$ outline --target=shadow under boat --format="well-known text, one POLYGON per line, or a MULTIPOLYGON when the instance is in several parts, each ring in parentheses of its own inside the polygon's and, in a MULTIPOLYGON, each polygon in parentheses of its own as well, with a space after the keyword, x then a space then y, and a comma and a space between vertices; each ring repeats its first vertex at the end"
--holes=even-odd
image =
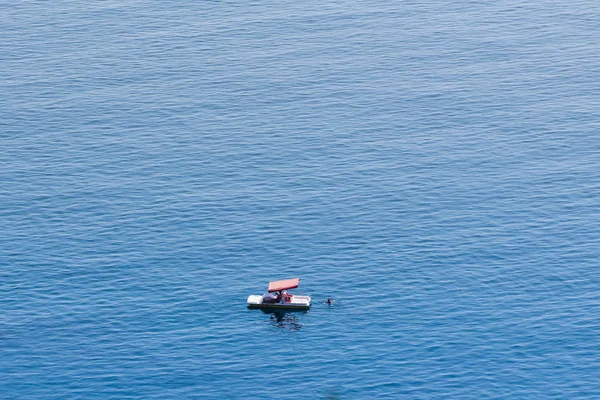
POLYGON ((296 331, 302 328, 302 325, 299 321, 298 315, 307 314, 308 310, 275 310, 261 309, 262 313, 269 315, 270 322, 275 326, 292 331, 296 331))

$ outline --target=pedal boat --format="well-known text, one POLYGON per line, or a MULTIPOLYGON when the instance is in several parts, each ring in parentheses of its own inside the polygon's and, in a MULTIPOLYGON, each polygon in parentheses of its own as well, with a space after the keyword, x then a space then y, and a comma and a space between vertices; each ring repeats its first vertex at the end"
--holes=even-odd
POLYGON ((298 287, 300 279, 295 277, 294 279, 290 279, 270 282, 268 288, 268 293, 263 295, 251 295, 247 298, 248 308, 252 309, 275 310, 309 310, 311 303, 311 297, 304 295, 292 295, 286 291, 298 287), (278 293, 275 295, 271 293, 278 293))

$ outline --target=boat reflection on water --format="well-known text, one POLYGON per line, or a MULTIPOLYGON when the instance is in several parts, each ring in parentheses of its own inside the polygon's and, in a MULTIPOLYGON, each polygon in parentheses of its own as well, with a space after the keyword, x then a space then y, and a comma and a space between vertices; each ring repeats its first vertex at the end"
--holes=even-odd
POLYGON ((299 320, 298 316, 307 313, 307 311, 294 311, 272 310, 264 310, 260 310, 265 314, 269 314, 271 324, 279 328, 290 331, 296 331, 301 330, 302 326, 299 320))

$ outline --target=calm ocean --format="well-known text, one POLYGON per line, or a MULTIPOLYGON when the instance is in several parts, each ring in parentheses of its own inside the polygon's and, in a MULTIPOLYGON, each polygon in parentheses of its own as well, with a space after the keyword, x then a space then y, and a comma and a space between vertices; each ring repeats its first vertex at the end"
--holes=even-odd
POLYGON ((600 4, 597 0, 403 1, 358 0, 320 1, 97 0, 0 0, 0 399, 600 399, 600 4), (315 303, 309 312, 275 315, 245 308, 248 294, 263 294, 270 280, 301 277, 298 294, 311 294, 315 303), (331 306, 322 303, 330 296, 337 301, 331 306))

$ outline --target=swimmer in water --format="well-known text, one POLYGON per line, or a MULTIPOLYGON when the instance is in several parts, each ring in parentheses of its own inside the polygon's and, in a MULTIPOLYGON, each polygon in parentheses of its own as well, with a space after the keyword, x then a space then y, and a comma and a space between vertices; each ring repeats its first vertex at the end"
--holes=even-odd
POLYGON ((326 302, 329 306, 330 305, 334 303, 334 300, 330 297, 329 297, 326 302))

